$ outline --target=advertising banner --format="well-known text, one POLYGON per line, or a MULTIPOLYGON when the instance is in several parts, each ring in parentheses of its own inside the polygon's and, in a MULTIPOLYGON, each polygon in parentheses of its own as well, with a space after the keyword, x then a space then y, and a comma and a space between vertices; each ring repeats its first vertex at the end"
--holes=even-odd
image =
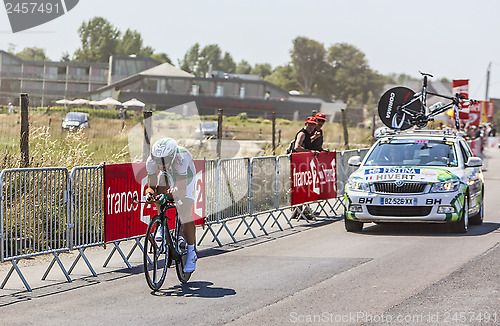
POLYGON ((295 205, 313 201, 334 198, 337 196, 336 181, 336 154, 333 150, 332 152, 323 152, 316 156, 310 152, 300 153, 293 153, 290 158, 291 164, 291 185, 292 189, 291 198, 291 205, 295 205))
MULTIPOLYGON (((134 195, 140 200, 145 200, 144 193, 147 187, 147 178, 146 165, 143 163, 132 163, 105 165, 104 170, 104 176, 105 196, 104 201, 105 205, 104 220, 104 241, 107 242, 128 238, 145 234, 150 218, 158 214, 155 204, 137 204, 133 202, 134 195)), ((204 164, 204 160, 195 160, 195 166, 197 171, 196 182, 196 198, 193 208, 192 214, 196 225, 201 225, 204 221, 204 177, 203 179, 204 164)), ((169 212, 171 218, 169 224, 173 228, 173 209, 169 212)))
POLYGON ((491 122, 493 121, 494 111, 494 102, 492 101, 486 101, 484 105, 484 113, 482 121, 485 122, 491 122))
POLYGON ((479 125, 481 121, 481 114, 483 110, 483 101, 478 101, 475 103, 470 105, 469 108, 469 115, 468 124, 470 125, 479 126, 479 125))
MULTIPOLYGON (((452 91, 453 95, 457 94, 457 93, 466 97, 467 99, 469 96, 469 80, 467 79, 462 79, 458 80, 453 80, 452 85, 452 91)), ((466 102, 462 102, 462 110, 459 111, 459 118, 462 122, 466 122, 469 118, 469 107, 467 103, 466 102)))

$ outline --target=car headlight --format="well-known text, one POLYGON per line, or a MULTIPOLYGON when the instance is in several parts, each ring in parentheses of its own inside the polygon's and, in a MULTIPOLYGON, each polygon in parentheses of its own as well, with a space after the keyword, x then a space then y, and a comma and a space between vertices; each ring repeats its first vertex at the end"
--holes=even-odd
POLYGON ((348 190, 353 191, 359 191, 368 192, 370 191, 368 183, 363 181, 364 180, 356 179, 350 179, 348 183, 348 190))
POLYGON ((430 192, 453 192, 458 190, 460 185, 460 181, 457 179, 453 179, 447 181, 435 183, 433 185, 431 188, 430 192))

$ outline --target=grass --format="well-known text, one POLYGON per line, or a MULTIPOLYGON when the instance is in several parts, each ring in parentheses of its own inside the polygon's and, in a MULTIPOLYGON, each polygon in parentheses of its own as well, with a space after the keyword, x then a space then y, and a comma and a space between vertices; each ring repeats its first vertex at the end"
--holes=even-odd
MULTIPOLYGON (((117 110, 95 110, 80 108, 73 111, 89 112, 91 127, 76 131, 63 130, 60 123, 69 109, 62 107, 52 107, 48 113, 45 108, 29 108, 30 136, 30 167, 62 166, 67 167, 96 165, 102 162, 110 163, 122 163, 140 160, 143 134, 142 113, 129 112, 129 117, 124 120, 117 118, 117 110)), ((240 140, 260 140, 262 150, 258 155, 272 155, 271 140, 272 120, 247 118, 244 114, 234 117, 223 117, 223 135, 225 139, 240 140)), ((20 159, 19 141, 20 137, 20 121, 19 108, 15 114, 9 114, 0 108, 0 169, 19 167, 20 159)), ((188 118, 172 113, 154 113, 153 118, 153 139, 165 135, 178 139, 182 136, 187 139, 193 138, 194 131, 200 120, 196 118, 188 118)), ((303 122, 276 119, 276 142, 280 141, 276 150, 276 155, 285 154, 288 146, 298 130, 303 127, 303 122)), ((325 146, 332 150, 343 150, 343 129, 339 123, 327 123, 324 128, 325 146)), ((371 139, 369 129, 349 128, 351 148, 367 147, 371 139)), ((199 142, 183 140, 179 142, 186 146, 196 158, 213 158, 204 147, 199 147, 199 142)), ((201 116, 201 120, 217 120, 217 116, 201 116)))

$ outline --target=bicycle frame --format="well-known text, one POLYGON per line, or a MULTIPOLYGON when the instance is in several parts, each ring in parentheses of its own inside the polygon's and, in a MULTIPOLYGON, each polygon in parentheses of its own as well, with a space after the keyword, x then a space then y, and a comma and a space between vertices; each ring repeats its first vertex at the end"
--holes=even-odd
MULTIPOLYGON (((179 260, 183 256, 184 252, 180 252, 175 243, 174 239, 178 239, 180 230, 180 223, 178 214, 176 206, 173 202, 168 202, 161 206, 161 210, 159 214, 161 218, 162 231, 163 233, 162 238, 162 242, 161 247, 167 245, 171 251, 173 260, 179 260), (169 219, 166 214, 168 209, 175 209, 175 229, 171 230, 168 225, 168 221, 169 219), (172 237, 172 231, 176 233, 172 237)), ((152 245, 156 246, 156 241, 151 241, 152 245)))
POLYGON ((415 124, 422 123, 428 124, 427 123, 433 120, 432 117, 444 112, 451 108, 453 108, 455 112, 456 116, 458 116, 458 111, 460 108, 460 100, 462 97, 458 94, 454 97, 447 96, 442 94, 427 91, 428 76, 432 77, 432 75, 420 72, 424 76, 423 83, 421 92, 415 94, 409 102, 402 105, 396 109, 398 113, 403 113, 409 115, 412 119, 416 119, 415 124), (450 100, 451 102, 430 112, 430 110, 427 106, 427 95, 431 95, 439 97, 450 100), (408 107, 416 101, 421 100, 421 107, 424 114, 420 113, 415 114, 415 113, 406 109, 408 107))

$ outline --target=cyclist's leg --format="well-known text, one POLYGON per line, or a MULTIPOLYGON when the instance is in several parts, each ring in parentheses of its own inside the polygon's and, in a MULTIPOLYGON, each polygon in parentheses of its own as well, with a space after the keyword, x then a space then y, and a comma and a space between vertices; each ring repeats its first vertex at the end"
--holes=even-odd
MULTIPOLYGON (((183 270, 184 273, 189 273, 193 272, 196 268, 197 256, 195 249, 196 233, 196 229, 191 213, 194 202, 194 200, 187 197, 183 199, 183 204, 178 208, 178 212, 180 220, 182 224, 184 234, 186 238, 187 246, 186 261, 183 270)), ((187 194, 190 194, 189 189, 189 185, 187 194)))
POLYGON ((178 208, 178 213, 182 224, 185 237, 188 245, 194 245, 196 238, 196 230, 194 222, 191 213, 194 202, 193 200, 188 198, 182 199, 182 204, 178 208))

